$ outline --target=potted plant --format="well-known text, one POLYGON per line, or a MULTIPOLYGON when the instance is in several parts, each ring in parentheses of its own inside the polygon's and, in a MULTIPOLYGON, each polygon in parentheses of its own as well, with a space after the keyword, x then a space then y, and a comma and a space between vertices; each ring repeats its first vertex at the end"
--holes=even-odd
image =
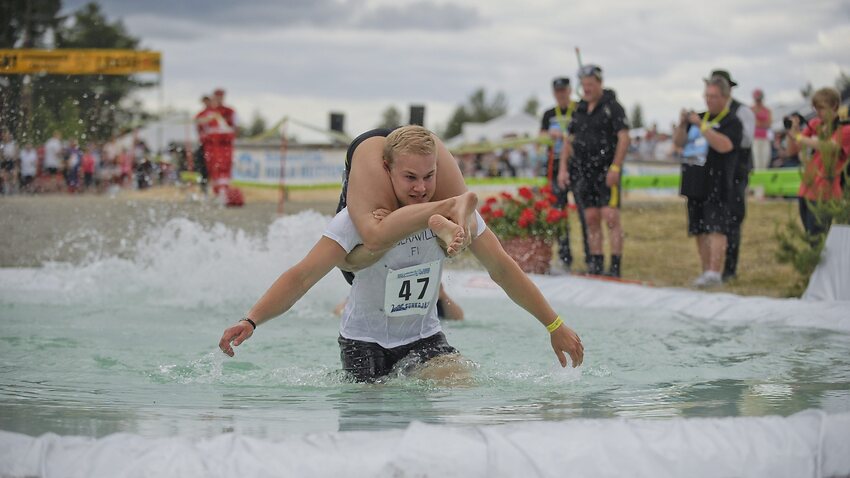
POLYGON ((551 259, 553 242, 565 233, 567 212, 554 206, 556 199, 548 185, 541 188, 520 187, 516 196, 507 192, 502 192, 497 196, 486 199, 479 211, 489 227, 499 239, 507 253, 515 260, 525 273, 548 273, 551 259))

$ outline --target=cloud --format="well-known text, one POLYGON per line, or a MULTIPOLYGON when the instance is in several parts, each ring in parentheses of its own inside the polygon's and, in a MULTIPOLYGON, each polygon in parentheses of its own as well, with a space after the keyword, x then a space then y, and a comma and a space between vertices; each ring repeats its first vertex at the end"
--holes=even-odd
MULTIPOLYGON (((230 0, 187 0, 183 1, 153 0, 113 0, 104 3, 104 11, 111 17, 125 17, 144 29, 138 32, 148 37, 161 35, 165 38, 174 38, 187 35, 212 35, 228 32, 250 31, 255 34, 263 34, 265 30, 280 30, 294 28, 342 28, 358 30, 461 30, 473 28, 484 21, 475 8, 459 6, 451 3, 436 3, 430 0, 421 0, 400 6, 396 5, 370 5, 364 0, 289 0, 282 2, 275 0, 254 0, 238 2, 230 0), (138 18, 159 18, 168 23, 180 22, 191 27, 183 31, 167 31, 159 25, 149 29, 146 22, 137 21, 138 18)), ((73 11, 86 3, 79 0, 68 1, 64 10, 73 11)))

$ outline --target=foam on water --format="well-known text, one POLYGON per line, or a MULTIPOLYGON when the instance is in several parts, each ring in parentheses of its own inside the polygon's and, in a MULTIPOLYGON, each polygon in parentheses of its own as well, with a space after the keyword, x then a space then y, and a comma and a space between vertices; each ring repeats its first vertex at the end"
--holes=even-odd
MULTIPOLYGON (((304 212, 279 218, 271 224, 265 236, 253 237, 240 230, 233 230, 219 224, 207 228, 188 219, 176 218, 146 230, 132 245, 133 256, 127 258, 94 253, 81 264, 51 262, 38 269, 0 269, 0 300, 6 302, 27 303, 85 304, 94 302, 129 301, 140 304, 152 304, 190 308, 243 304, 258 297, 258 292, 265 290, 278 275, 301 259, 320 237, 329 218, 314 212, 304 212)), ((95 232, 75 233, 65 240, 79 244, 88 242, 94 250, 104 238, 95 232)), ((336 286, 341 295, 345 289, 336 286)))

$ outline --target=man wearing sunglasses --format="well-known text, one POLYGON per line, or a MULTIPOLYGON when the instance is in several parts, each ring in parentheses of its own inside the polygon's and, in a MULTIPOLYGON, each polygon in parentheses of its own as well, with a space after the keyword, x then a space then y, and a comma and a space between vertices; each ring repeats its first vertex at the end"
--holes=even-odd
POLYGON ((621 273, 621 259, 623 247, 623 233, 619 214, 620 198, 621 171, 629 143, 629 131, 625 111, 617 100, 614 92, 603 87, 602 69, 594 64, 581 67, 578 74, 583 90, 583 99, 579 104, 568 127, 568 138, 561 152, 558 182, 561 187, 571 186, 577 202, 584 211, 590 255, 588 261, 588 274, 602 275, 604 262, 601 224, 603 218, 609 229, 611 256, 609 275, 618 278, 621 273), (574 170, 570 167, 572 162, 576 162, 574 170))

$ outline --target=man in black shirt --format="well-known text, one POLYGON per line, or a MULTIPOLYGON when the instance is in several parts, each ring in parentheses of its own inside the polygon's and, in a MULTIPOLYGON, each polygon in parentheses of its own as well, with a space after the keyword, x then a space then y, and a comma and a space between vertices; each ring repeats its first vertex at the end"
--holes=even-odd
MULTIPOLYGON (((539 135, 548 137, 552 142, 548 149, 548 157, 546 173, 548 181, 557 200, 555 207, 566 209, 568 201, 569 186, 561 187, 558 183, 557 178, 560 154, 567 134, 567 129, 577 105, 575 101, 571 101, 571 90, 569 77, 558 77, 552 81, 553 95, 556 101, 555 107, 545 111, 542 118, 539 135)), ((570 270, 572 263, 572 257, 569 239, 569 223, 567 222, 564 235, 559 238, 559 256, 566 271, 570 270)), ((589 255, 585 222, 581 209, 577 208, 582 228, 582 234, 586 259, 589 255)))
POLYGON ((621 171, 630 140, 625 111, 617 101, 613 91, 603 88, 602 69, 595 65, 586 65, 579 70, 579 76, 584 92, 584 98, 579 104, 568 127, 569 135, 561 154, 558 181, 561 186, 571 185, 577 202, 584 211, 590 255, 588 262, 588 273, 597 275, 603 272, 603 255, 601 222, 604 217, 609 229, 611 245, 611 264, 609 276, 620 277, 620 265, 623 247, 623 233, 619 215, 620 199, 621 171), (575 164, 575 170, 570 171, 570 162, 575 164))
POLYGON ((713 76, 706 81, 705 98, 708 111, 702 114, 682 111, 679 124, 674 133, 674 144, 685 148, 686 159, 693 150, 693 160, 683 167, 682 194, 688 197, 688 234, 696 237, 703 273, 693 282, 696 287, 707 287, 722 284, 721 271, 727 248, 727 237, 735 194, 733 182, 743 131, 740 119, 730 111, 731 87, 728 80, 721 76, 713 76))

